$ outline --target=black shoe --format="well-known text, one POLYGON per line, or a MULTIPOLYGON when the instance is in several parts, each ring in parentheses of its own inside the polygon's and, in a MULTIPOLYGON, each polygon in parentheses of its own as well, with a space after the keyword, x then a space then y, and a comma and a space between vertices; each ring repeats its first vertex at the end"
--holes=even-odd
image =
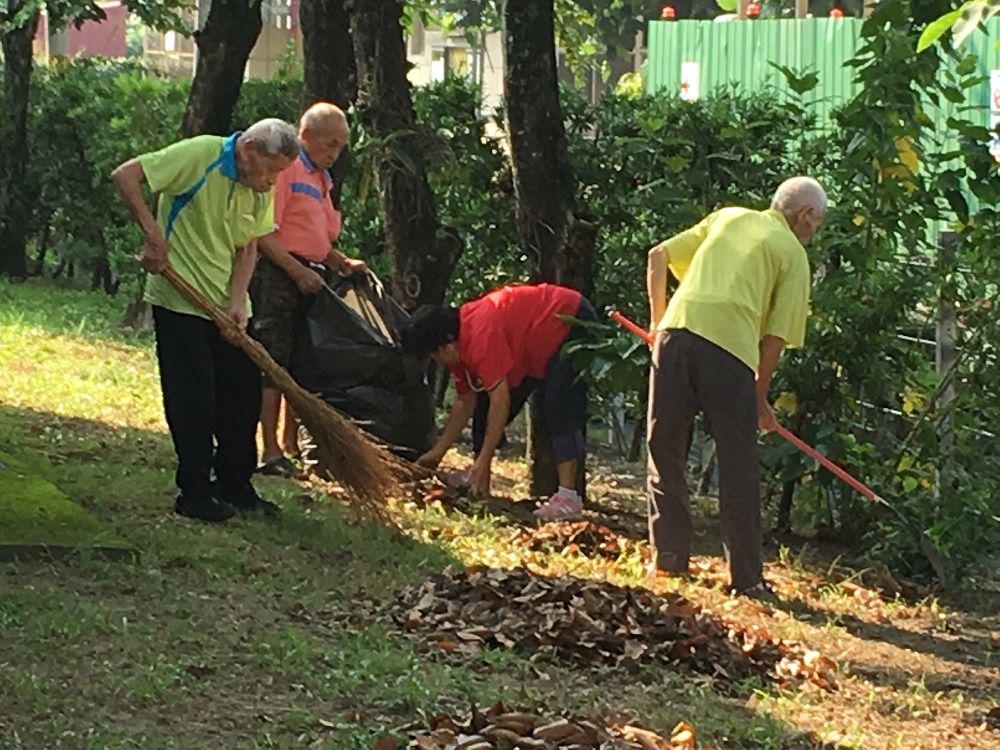
POLYGON ((238 494, 237 495, 221 494, 215 495, 222 503, 230 506, 242 514, 250 514, 260 512, 269 517, 278 517, 281 513, 280 507, 274 503, 262 499, 253 491, 238 494))
POLYGON ((302 472, 294 465, 290 459, 285 456, 281 456, 262 463, 254 472, 262 475, 275 476, 286 478, 301 478, 302 472))
POLYGON ((203 498, 195 500, 190 498, 182 493, 177 496, 175 502, 175 511, 178 515, 211 523, 221 523, 234 516, 237 512, 230 504, 223 502, 214 497, 203 498))
POLYGON ((751 599, 766 603, 776 603, 780 601, 768 582, 762 581, 750 587, 742 589, 736 589, 734 586, 729 589, 731 595, 736 596, 744 596, 751 599))
POLYGON ((246 506, 235 506, 238 512, 245 513, 260 513, 269 518, 276 518, 281 516, 281 507, 272 502, 256 496, 254 500, 250 501, 246 506))

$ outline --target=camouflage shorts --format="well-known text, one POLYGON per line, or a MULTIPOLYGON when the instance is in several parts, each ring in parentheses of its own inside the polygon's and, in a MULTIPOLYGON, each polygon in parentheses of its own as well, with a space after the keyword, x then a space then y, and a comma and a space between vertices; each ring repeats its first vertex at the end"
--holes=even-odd
MULTIPOLYGON (((300 292, 294 281, 280 268, 265 257, 261 255, 250 283, 249 290, 254 315, 250 327, 252 336, 261 343, 276 362, 287 370, 290 364, 298 326, 308 309, 311 297, 300 292)), ((270 382, 265 382, 265 386, 271 386, 270 382)))

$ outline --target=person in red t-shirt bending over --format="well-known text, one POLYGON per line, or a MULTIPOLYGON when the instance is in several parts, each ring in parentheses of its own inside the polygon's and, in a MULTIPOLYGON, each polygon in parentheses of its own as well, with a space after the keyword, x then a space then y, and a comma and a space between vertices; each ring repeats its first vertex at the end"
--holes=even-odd
POLYGON ((576 487, 577 463, 583 455, 587 388, 569 360, 558 356, 565 341, 585 335, 581 327, 570 327, 560 315, 596 322, 597 317, 592 304, 577 291, 553 284, 508 285, 459 306, 426 306, 417 310, 401 332, 403 350, 417 356, 429 356, 450 370, 458 394, 444 428, 433 448, 417 460, 420 465, 436 467, 452 444, 457 440, 476 408, 479 394, 487 394, 488 408, 484 428, 474 424, 473 432, 475 458, 468 481, 479 496, 489 496, 492 458, 507 425, 521 410, 532 390, 541 389, 544 413, 559 477, 559 489, 535 514, 544 521, 580 518, 583 504, 576 487))

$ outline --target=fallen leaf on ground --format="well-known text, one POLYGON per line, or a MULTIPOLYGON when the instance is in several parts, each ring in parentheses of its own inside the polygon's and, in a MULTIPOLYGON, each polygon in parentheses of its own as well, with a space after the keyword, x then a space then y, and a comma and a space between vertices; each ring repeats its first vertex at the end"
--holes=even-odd
POLYGON ((658 595, 641 588, 622 588, 605 582, 537 576, 524 569, 504 570, 475 566, 451 575, 435 575, 421 585, 405 589, 398 594, 393 611, 394 620, 409 636, 424 645, 450 652, 473 653, 482 648, 506 648, 528 653, 547 651, 567 660, 585 665, 655 663, 680 671, 704 674, 715 680, 734 682, 753 676, 763 676, 784 685, 799 685, 810 682, 825 690, 834 690, 834 662, 795 642, 778 639, 758 626, 744 627, 728 622, 674 592, 658 595))
POLYGON ((428 718, 426 726, 410 730, 408 748, 416 750, 556 750, 573 748, 577 750, 688 750, 695 747, 694 730, 684 721, 676 726, 670 739, 631 723, 621 724, 573 715, 547 715, 509 708, 501 701, 482 711, 475 704, 465 716, 454 716, 444 713, 437 713, 428 718))
POLYGON ((603 557, 609 559, 616 559, 622 554, 628 540, 616 534, 606 527, 584 520, 568 522, 554 522, 545 524, 536 528, 522 527, 515 529, 510 540, 530 550, 539 552, 552 551, 563 553, 574 552, 590 557, 603 557))

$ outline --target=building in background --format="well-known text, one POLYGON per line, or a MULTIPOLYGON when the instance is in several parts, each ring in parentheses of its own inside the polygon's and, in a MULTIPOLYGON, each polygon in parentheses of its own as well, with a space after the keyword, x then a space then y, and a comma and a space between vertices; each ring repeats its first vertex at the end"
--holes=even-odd
MULTIPOLYGON (((246 73, 247 77, 269 79, 290 64, 302 64, 301 38, 298 27, 298 11, 300 0, 261 0, 262 24, 261 32, 249 58, 246 73)), ((196 45, 193 38, 169 31, 162 32, 146 28, 143 40, 143 56, 146 62, 157 69, 172 75, 190 77, 194 75, 196 59, 196 45)), ((188 28, 198 29, 207 16, 212 0, 192 0, 190 8, 180 15, 188 28)))
MULTIPOLYGON (((459 27, 446 32, 439 28, 426 27, 417 19, 407 42, 407 54, 411 66, 408 76, 411 83, 418 86, 446 80, 453 77, 470 78, 481 86, 484 110, 494 111, 500 104, 504 93, 503 44, 500 32, 468 33, 459 27)), ((270 79, 281 70, 302 65, 302 42, 298 19, 300 0, 262 0, 262 31, 248 61, 246 73, 248 78, 270 79)), ((148 29, 144 33, 143 56, 149 64, 172 75, 193 76, 195 68, 196 51, 193 39, 173 32, 159 32, 148 29)), ((585 73, 580 84, 591 101, 595 101, 624 74, 638 70, 644 57, 640 44, 635 54, 611 62, 609 77, 605 81, 597 70, 585 73)), ((199 20, 207 16, 211 0, 192 0, 191 8, 183 14, 183 19, 190 28, 199 28, 199 20)), ((559 54, 559 76, 568 81, 574 80, 559 54)))
POLYGON ((106 18, 100 21, 86 21, 78 29, 72 25, 62 30, 54 30, 50 28, 48 14, 43 10, 33 42, 33 57, 40 62, 46 63, 54 56, 65 56, 70 57, 78 55, 117 58, 126 57, 126 28, 128 13, 122 2, 98 2, 97 5, 104 11, 106 18))
MULTIPOLYGON (((174 31, 159 31, 146 27, 143 33, 143 45, 142 52, 143 60, 152 67, 170 75, 181 77, 192 77, 194 73, 195 57, 195 42, 193 38, 174 31)), ((185 26, 192 29, 197 27, 198 7, 193 2, 190 8, 180 13, 181 20, 185 26)))
POLYGON ((445 81, 452 77, 470 78, 481 86, 484 109, 495 110, 501 102, 504 91, 503 52, 502 35, 498 32, 476 33, 471 40, 466 32, 460 29, 453 29, 448 35, 438 28, 427 28, 419 20, 415 20, 412 33, 407 40, 407 56, 412 67, 407 76, 413 85, 420 86, 445 81))

